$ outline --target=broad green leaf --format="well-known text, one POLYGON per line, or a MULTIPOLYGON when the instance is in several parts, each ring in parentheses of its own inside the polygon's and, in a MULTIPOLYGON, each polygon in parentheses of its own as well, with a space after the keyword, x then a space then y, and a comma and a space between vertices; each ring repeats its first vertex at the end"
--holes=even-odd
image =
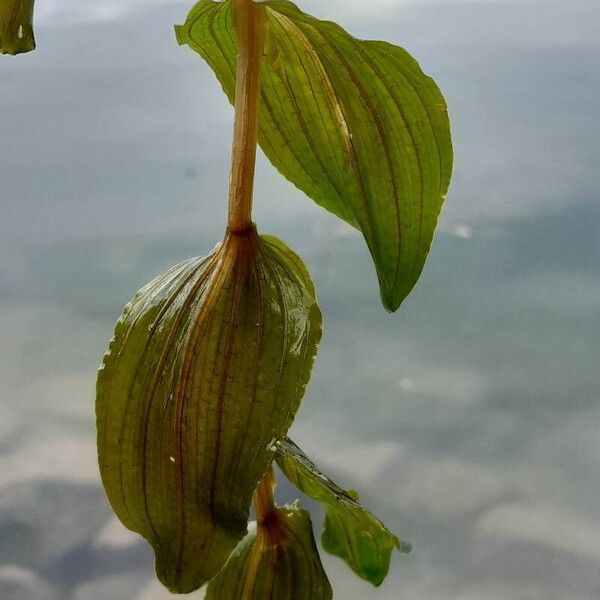
POLYGON ((172 592, 189 592, 201 586, 217 573, 246 532, 252 493, 272 459, 272 442, 283 437, 291 423, 307 384, 321 333, 321 316, 310 277, 300 259, 278 239, 258 236, 254 230, 241 234, 229 234, 222 245, 207 257, 187 260, 145 286, 126 306, 98 376, 96 402, 99 462, 104 485, 111 505, 125 526, 146 538, 155 550, 157 575, 172 592))
POLYGON ((35 49, 35 42, 32 23, 33 22, 34 0, 0 0, 0 54, 10 54, 14 55, 29 52, 35 49))
MULTIPOLYGON (((311 17, 286 0, 272 0, 261 3, 266 13, 265 58, 262 69, 262 97, 260 119, 260 144, 268 158, 281 173, 317 203, 359 229, 363 234, 376 266, 384 306, 390 311, 396 310, 417 281, 430 248, 438 217, 449 186, 453 160, 450 130, 445 101, 434 81, 423 73, 415 60, 404 49, 385 42, 357 40, 336 24, 311 17)), ((216 74, 231 103, 234 99, 236 39, 232 18, 231 0, 220 3, 201 0, 190 12, 184 25, 175 28, 179 44, 187 44, 204 58, 216 74)))
POLYGON ((358 495, 352 491, 345 491, 323 474, 290 439, 286 438, 275 446, 277 462, 285 475, 299 490, 325 506, 326 510, 326 518, 321 542, 326 551, 344 560, 358 576, 379 587, 387 575, 392 551, 396 549, 406 553, 411 551, 411 545, 401 541, 385 527, 383 523, 358 503, 358 495))
POLYGON ((223 570, 208 584, 205 600, 331 600, 333 595, 331 586, 324 571, 314 539, 309 513, 296 505, 283 507, 270 514, 268 520, 260 524, 252 523, 248 534, 232 554, 223 570))

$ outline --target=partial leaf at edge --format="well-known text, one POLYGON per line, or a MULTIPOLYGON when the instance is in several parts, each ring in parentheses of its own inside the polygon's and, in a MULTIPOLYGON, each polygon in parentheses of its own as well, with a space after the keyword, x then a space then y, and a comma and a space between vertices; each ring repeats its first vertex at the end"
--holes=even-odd
POLYGON ((35 41, 33 27, 34 0, 0 0, 0 54, 7 54, 14 55, 29 52, 35 49, 35 41))
MULTIPOLYGON (((359 229, 364 236, 376 266, 383 303, 388 310, 396 310, 418 280, 431 244, 440 211, 449 186, 453 160, 450 130, 445 101, 434 81, 423 73, 415 60, 404 49, 385 42, 356 40, 335 23, 319 20, 302 12, 288 0, 270 0, 260 4, 266 12, 267 30, 262 75, 262 98, 260 118, 260 144, 268 158, 283 175, 320 205, 359 229)), ((187 44, 204 58, 215 72, 230 100, 234 102, 236 41, 230 0, 220 3, 202 0, 190 11, 185 24, 176 28, 179 44, 187 44)))
POLYGON ((277 464, 286 476, 299 490, 325 506, 326 510, 326 518, 321 542, 325 550, 345 561, 358 576, 377 586, 383 582, 388 573, 391 554, 395 548, 407 554, 411 549, 410 544, 401 541, 387 529, 385 525, 358 502, 358 495, 352 491, 345 491, 322 473, 292 440, 287 438, 275 446, 277 464))

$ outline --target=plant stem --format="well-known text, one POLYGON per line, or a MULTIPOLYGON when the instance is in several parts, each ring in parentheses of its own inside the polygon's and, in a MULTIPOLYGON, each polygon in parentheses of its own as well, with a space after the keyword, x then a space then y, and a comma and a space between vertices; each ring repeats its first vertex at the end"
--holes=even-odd
POLYGON ((236 73, 235 116, 231 174, 230 179, 228 228, 233 232, 241 232, 252 226, 251 219, 258 126, 258 120, 260 96, 260 68, 263 51, 264 33, 264 7, 251 0, 233 0, 234 16, 238 45, 236 73))
POLYGON ((276 484, 272 466, 270 466, 264 477, 255 490, 253 501, 256 509, 257 521, 260 524, 264 523, 272 518, 277 509, 273 495, 276 484))

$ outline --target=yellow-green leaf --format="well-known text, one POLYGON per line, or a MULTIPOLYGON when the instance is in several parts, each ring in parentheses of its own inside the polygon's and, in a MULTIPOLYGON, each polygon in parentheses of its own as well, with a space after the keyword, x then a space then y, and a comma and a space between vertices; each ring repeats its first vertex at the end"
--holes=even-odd
POLYGON ((276 452, 276 461, 288 479, 301 491, 324 505, 326 509, 326 518, 321 542, 325 550, 343 559, 357 575, 377 586, 381 584, 387 575, 392 551, 396 548, 402 552, 410 552, 411 548, 410 544, 401 541, 385 527, 383 523, 358 503, 358 496, 356 492, 344 490, 324 475, 290 439, 286 438, 275 446, 276 452))
POLYGON ((272 458, 271 444, 284 436, 293 419, 308 381, 321 333, 321 316, 310 277, 300 259, 278 239, 257 235, 254 230, 241 234, 228 234, 223 244, 207 257, 187 260, 145 286, 125 308, 98 376, 96 404, 99 460, 103 483, 113 508, 125 526, 146 538, 155 550, 157 575, 172 592, 189 592, 201 586, 217 573, 246 532, 252 493, 272 458))
MULTIPOLYGON (((434 81, 423 73, 417 63, 404 49, 385 42, 357 40, 337 25, 305 14, 288 0, 270 0, 262 3, 266 14, 265 58, 262 69, 262 93, 260 119, 260 144, 266 155, 281 173, 317 203, 359 229, 363 234, 376 266, 383 304, 389 310, 396 310, 417 281, 429 250, 441 208, 449 186, 453 160, 450 130, 445 101, 434 81)), ((236 41, 230 0, 221 3, 201 0, 190 12, 184 25, 175 28, 179 44, 187 44, 204 58, 216 74, 230 100, 234 101, 236 41)))
POLYGON ((35 49, 35 42, 32 21, 33 23, 34 0, 0 0, 0 54, 10 54, 14 55, 31 51, 35 49))
POLYGON ((232 555, 224 568, 208 585, 205 600, 331 600, 333 596, 331 586, 323 569, 314 539, 311 521, 308 512, 296 505, 276 509, 267 520, 259 524, 253 523, 248 534, 232 555))

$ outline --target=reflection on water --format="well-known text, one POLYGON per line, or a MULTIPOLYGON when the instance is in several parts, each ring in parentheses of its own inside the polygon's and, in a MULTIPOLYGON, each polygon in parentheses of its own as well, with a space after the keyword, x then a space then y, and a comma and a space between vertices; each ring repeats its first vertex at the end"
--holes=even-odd
MULTIPOLYGON (((446 91, 454 123, 458 168, 440 230, 421 283, 399 313, 389 317, 379 305, 376 278, 359 236, 303 199, 264 164, 260 165, 256 216, 261 230, 281 236, 306 259, 316 280, 327 324, 314 378, 293 433, 300 446, 345 484, 362 490, 363 499, 416 547, 410 558, 395 557, 391 578, 377 591, 358 581, 335 559, 326 558, 338 599, 591 600, 600 597, 599 430, 600 298, 600 225, 597 98, 600 45, 592 25, 600 16, 596 2, 450 2, 394 8, 382 1, 383 18, 353 7, 346 22, 357 34, 395 39, 414 52, 446 91)), ((92 406, 94 374, 123 303, 148 279, 186 257, 209 252, 223 230, 231 112, 208 71, 174 42, 169 24, 182 20, 186 5, 152 6, 83 24, 72 18, 63 26, 47 9, 38 32, 39 52, 0 65, 0 597, 15 600, 165 599, 169 596, 152 581, 150 550, 113 521, 98 483, 92 406)), ((292 490, 282 482, 281 496, 291 498, 292 490)))

